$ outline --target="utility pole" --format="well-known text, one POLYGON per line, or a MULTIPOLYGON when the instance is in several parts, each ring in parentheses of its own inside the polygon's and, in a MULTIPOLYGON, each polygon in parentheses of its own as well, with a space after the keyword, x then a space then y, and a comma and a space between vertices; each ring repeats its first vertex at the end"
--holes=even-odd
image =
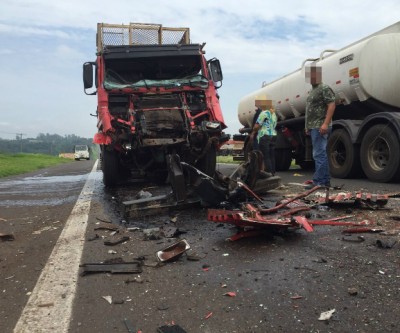
POLYGON ((22 136, 27 134, 21 133, 16 133, 17 137, 17 140, 19 137, 20 141, 20 151, 22 154, 22 136))

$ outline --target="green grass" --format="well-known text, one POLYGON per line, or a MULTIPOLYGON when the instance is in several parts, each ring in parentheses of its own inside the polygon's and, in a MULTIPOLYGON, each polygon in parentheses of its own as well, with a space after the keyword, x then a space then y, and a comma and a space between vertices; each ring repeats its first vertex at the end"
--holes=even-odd
POLYGON ((44 168, 60 164, 73 162, 73 160, 50 155, 40 154, 0 154, 0 178, 15 175, 21 174, 44 168))

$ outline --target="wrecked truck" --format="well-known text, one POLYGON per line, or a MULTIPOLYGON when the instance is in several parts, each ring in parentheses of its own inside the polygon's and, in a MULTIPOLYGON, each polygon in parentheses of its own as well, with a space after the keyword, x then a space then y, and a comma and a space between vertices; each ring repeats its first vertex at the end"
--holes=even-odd
POLYGON ((83 68, 84 92, 89 95, 97 95, 97 131, 93 141, 101 147, 101 165, 104 186, 115 186, 134 176, 146 178, 162 184, 168 176, 166 156, 170 154, 178 154, 181 160, 194 166, 210 176, 214 174, 216 166, 216 155, 219 148, 230 137, 222 131, 226 128, 220 105, 217 90, 222 84, 223 76, 219 60, 215 58, 206 61, 204 48, 205 44, 194 44, 190 42, 189 28, 170 28, 157 24, 138 24, 120 25, 100 23, 97 26, 97 61, 84 63, 83 68))

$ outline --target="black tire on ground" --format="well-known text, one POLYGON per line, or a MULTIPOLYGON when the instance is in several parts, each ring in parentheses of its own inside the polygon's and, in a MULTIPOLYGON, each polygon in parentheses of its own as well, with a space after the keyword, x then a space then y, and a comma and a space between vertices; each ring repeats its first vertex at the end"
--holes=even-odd
POLYGON ((369 180, 377 182, 386 182, 399 180, 400 176, 400 148, 399 139, 393 129, 387 125, 383 124, 379 124, 370 128, 365 135, 362 141, 360 154, 362 167, 365 174, 369 180))
POLYGON ((103 182, 106 187, 113 187, 117 185, 119 180, 119 166, 118 157, 116 153, 117 152, 106 150, 108 149, 103 148, 102 155, 102 162, 103 182))
POLYGON ((290 167, 292 160, 292 151, 289 149, 275 149, 275 157, 276 167, 276 171, 287 171, 290 167))
POLYGON ((197 162, 196 166, 198 169, 211 177, 213 177, 215 173, 216 167, 216 147, 212 144, 209 149, 205 155, 197 162))
POLYGON ((330 170, 331 175, 336 178, 351 178, 357 176, 362 176, 360 158, 359 151, 359 147, 354 145, 353 144, 349 135, 347 131, 343 129, 334 130, 328 141, 327 148, 328 158, 330 170))

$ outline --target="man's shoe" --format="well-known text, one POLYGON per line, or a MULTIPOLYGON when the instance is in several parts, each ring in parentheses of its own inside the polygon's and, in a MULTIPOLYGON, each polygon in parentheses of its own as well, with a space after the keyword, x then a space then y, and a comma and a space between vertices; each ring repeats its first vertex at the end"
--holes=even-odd
POLYGON ((310 190, 317 186, 320 186, 317 184, 311 183, 304 186, 305 191, 306 190, 310 190))

